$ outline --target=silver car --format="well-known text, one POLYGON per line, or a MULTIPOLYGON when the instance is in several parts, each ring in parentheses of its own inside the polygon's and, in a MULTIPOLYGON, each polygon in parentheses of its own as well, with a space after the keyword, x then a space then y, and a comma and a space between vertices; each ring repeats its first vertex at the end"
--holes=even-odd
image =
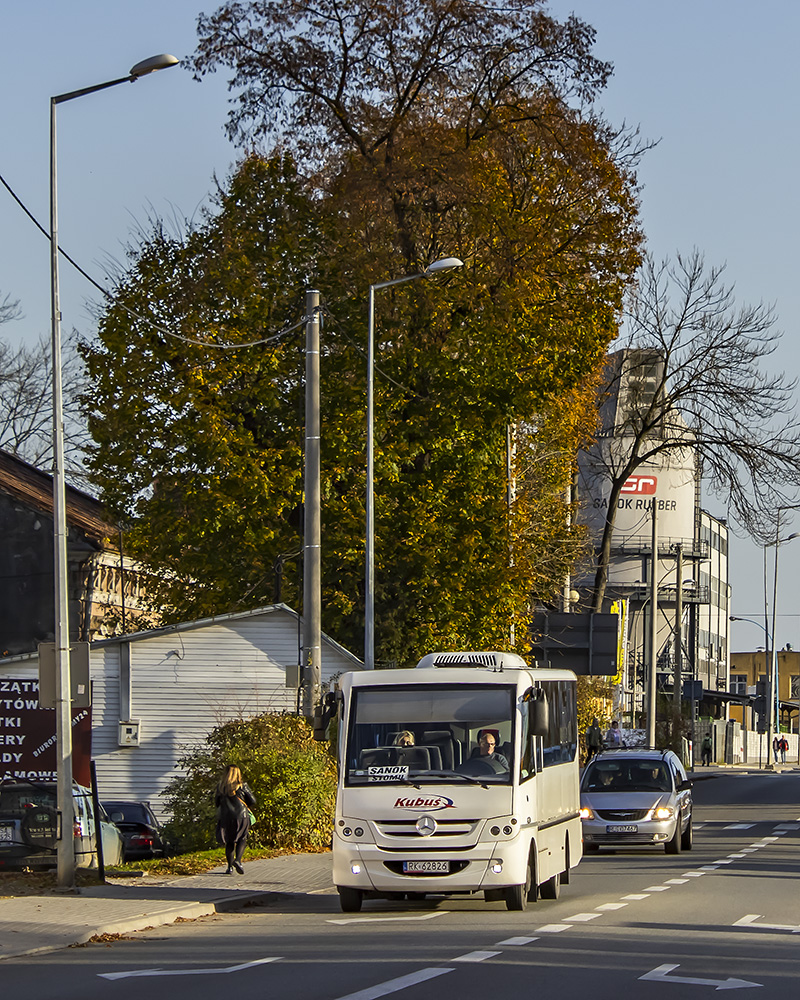
MULTIPOLYGON (((55 867, 59 826, 56 783, 52 782, 36 782, 25 779, 7 779, 0 782, 0 871, 11 869, 28 868, 34 869, 55 867)), ((91 790, 73 782, 73 837, 76 868, 96 868, 98 864, 96 829, 100 828, 104 865, 114 867, 122 862, 124 850, 124 841, 121 832, 109 818, 101 804, 96 822, 91 790)))
POLYGON ((692 848, 692 785, 677 755, 671 751, 648 750, 638 748, 606 751, 597 754, 586 767, 581 782, 581 814, 585 852, 598 850, 602 846, 624 847, 638 845, 663 845, 667 854, 676 854, 692 848))

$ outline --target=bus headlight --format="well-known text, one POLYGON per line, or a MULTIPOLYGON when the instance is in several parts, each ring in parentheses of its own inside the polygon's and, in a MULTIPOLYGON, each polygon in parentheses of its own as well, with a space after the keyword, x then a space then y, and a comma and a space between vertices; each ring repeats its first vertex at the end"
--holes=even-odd
POLYGON ((503 865, 503 861, 500 859, 491 859, 490 866, 491 872, 498 875, 502 873, 503 865))

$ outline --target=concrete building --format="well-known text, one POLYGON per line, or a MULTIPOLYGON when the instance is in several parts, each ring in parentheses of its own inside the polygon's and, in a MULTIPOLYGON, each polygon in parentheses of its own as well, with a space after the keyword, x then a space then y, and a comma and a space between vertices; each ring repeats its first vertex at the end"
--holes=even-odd
MULTIPOLYGON (((649 669, 652 622, 655 613, 658 688, 671 692, 678 671, 680 682, 701 681, 703 694, 697 712, 726 718, 728 676, 730 587, 728 583, 727 524, 701 508, 699 466, 695 449, 684 446, 669 447, 669 438, 684 442, 692 437, 679 412, 663 412, 642 447, 656 452, 625 478, 616 506, 604 610, 621 601, 626 605, 626 663, 620 700, 627 725, 639 726, 644 705, 644 683, 649 669), (657 584, 656 609, 652 608, 651 585, 654 573, 657 584), (653 509, 657 520, 654 548, 653 509)), ((597 548, 600 544, 609 507, 612 481, 623 476, 632 451, 642 412, 657 413, 664 380, 664 361, 657 352, 625 349, 609 356, 609 383, 612 387, 601 409, 601 428, 594 446, 579 455, 578 472, 579 521, 587 525, 597 548)), ((593 566, 573 581, 584 599, 594 575, 593 566)))

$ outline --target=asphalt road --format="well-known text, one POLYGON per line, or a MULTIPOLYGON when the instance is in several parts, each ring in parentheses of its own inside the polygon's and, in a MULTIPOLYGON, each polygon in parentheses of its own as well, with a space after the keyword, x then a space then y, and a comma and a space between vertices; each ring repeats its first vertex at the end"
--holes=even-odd
POLYGON ((439 899, 408 903, 367 901, 361 914, 342 914, 334 893, 289 897, 249 911, 206 918, 29 960, 3 962, 3 994, 18 1000, 58 997, 62 1000, 171 1000, 180 995, 198 1000, 282 998, 294 1000, 375 1000, 386 995, 402 1000, 492 1000, 503 997, 612 1000, 700 997, 728 988, 764 999, 800 997, 800 773, 719 776, 695 783, 695 845, 692 852, 673 857, 646 848, 585 857, 558 901, 539 901, 522 914, 476 899, 439 899))

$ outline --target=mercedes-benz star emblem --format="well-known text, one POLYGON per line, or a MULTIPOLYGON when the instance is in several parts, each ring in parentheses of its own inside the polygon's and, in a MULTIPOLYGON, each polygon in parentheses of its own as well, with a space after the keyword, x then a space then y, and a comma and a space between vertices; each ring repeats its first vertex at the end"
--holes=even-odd
POLYGON ((427 837, 433 835, 436 830, 437 826, 435 819, 433 817, 426 815, 422 815, 418 820, 416 824, 416 829, 419 835, 423 837, 427 837))

